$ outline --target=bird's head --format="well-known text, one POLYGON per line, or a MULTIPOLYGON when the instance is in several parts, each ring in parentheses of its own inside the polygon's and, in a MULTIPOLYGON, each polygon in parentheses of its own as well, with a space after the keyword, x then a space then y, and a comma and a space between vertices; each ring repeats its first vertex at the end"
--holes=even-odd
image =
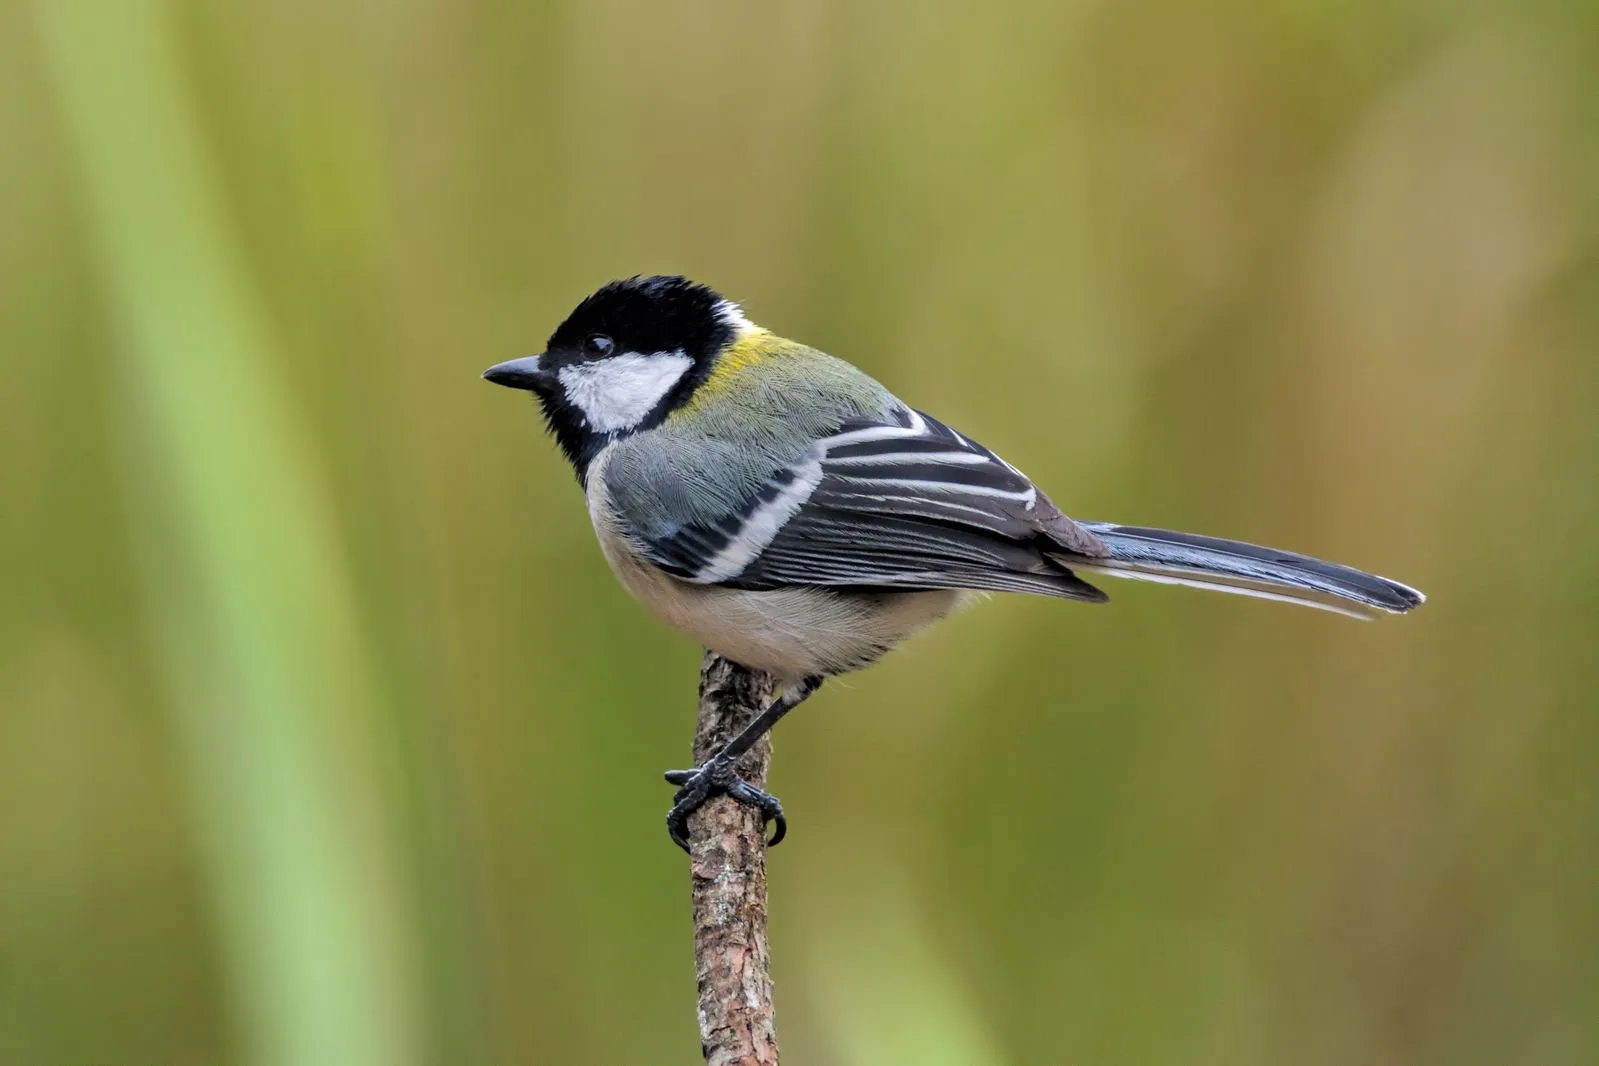
POLYGON ((537 395, 549 428, 581 477, 589 461, 608 441, 658 425, 673 409, 686 402, 728 346, 753 328, 736 305, 708 287, 679 276, 649 276, 611 282, 581 301, 551 336, 543 354, 511 360, 489 368, 482 376, 495 384, 527 390, 537 395))

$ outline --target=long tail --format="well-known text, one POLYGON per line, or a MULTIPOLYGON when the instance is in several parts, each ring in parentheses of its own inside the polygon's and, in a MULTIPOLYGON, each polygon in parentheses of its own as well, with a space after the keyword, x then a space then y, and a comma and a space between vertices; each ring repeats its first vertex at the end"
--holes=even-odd
POLYGON ((1378 612, 1403 613, 1426 601, 1422 592, 1382 577, 1299 554, 1246 543, 1180 532, 1084 521, 1078 524, 1095 533, 1110 551, 1109 558, 1087 561, 1074 555, 1068 564, 1075 571, 1196 587, 1316 607, 1359 618, 1373 618, 1378 612))

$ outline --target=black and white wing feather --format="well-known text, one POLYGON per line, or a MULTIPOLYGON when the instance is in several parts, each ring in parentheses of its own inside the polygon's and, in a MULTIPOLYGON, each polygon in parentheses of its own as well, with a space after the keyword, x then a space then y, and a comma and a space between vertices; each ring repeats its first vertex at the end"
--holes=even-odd
POLYGON ((902 407, 883 420, 853 420, 811 446, 799 459, 773 472, 760 488, 719 519, 632 532, 654 563, 687 581, 753 589, 798 585, 886 589, 964 589, 1029 592, 1096 601, 1105 597, 1052 556, 1100 556, 1105 552, 1096 537, 1064 516, 1025 476, 990 451, 926 414, 902 407))

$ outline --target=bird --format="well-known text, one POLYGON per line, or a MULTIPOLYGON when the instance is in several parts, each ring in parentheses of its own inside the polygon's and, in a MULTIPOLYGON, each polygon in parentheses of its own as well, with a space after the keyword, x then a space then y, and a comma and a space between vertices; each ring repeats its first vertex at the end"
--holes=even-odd
POLYGON ((1390 579, 1284 550, 1177 531, 1070 518, 1022 472, 970 436, 907 404, 854 365, 755 325, 736 302, 680 275, 654 275, 609 282, 582 300, 551 335, 543 353, 504 361, 482 373, 493 384, 532 392, 554 439, 577 475, 602 553, 622 586, 659 618, 725 658, 777 678, 777 693, 747 728, 698 767, 665 773, 677 789, 667 819, 669 837, 687 851, 689 815, 713 795, 727 794, 760 810, 775 847, 787 834, 787 818, 777 798, 739 777, 735 764, 754 743, 829 678, 864 668, 976 595, 1012 591, 1099 604, 1108 599, 1084 574, 1185 585, 1321 608, 1361 618, 1409 611, 1425 601, 1422 592, 1390 579))

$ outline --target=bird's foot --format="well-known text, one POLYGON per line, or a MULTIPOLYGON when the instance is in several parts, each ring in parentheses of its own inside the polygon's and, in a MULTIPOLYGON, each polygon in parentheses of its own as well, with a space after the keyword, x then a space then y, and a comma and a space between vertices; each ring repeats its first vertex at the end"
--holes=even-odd
POLYGON ((672 840, 683 850, 688 851, 688 817, 712 797, 724 794, 759 809, 763 816, 763 830, 765 822, 775 822, 775 829, 767 847, 776 846, 786 836, 786 821, 781 804, 776 797, 752 785, 737 775, 733 761, 716 756, 695 769, 667 771, 664 776, 668 783, 680 786, 673 799, 674 805, 667 816, 667 827, 672 840))

